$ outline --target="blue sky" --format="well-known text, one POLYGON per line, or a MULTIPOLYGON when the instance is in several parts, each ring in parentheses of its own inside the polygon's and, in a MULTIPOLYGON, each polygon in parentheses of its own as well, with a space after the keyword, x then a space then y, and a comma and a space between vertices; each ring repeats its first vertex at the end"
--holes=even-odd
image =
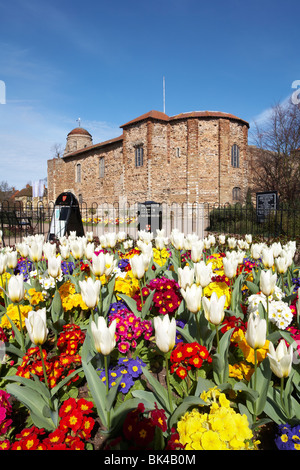
POLYGON ((271 106, 291 96, 293 81, 300 80, 299 41, 300 0, 248 0, 217 0, 210 2, 199 0, 109 0, 61 1, 55 0, 0 0, 0 79, 6 86, 5 104, 0 103, 0 180, 20 189, 33 180, 44 179, 47 175, 47 160, 53 157, 53 144, 65 145, 67 133, 79 124, 75 121, 80 117, 82 126, 92 134, 94 144, 121 135, 121 124, 151 110, 163 110, 163 76, 165 80, 166 113, 171 116, 183 112, 205 110, 222 111, 234 114, 252 123, 264 115, 271 106))

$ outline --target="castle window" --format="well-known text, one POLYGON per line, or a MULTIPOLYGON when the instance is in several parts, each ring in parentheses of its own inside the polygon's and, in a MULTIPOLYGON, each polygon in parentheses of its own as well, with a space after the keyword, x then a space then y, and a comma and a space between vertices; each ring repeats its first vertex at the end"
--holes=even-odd
POLYGON ((135 165, 136 167, 143 166, 143 147, 141 146, 135 148, 135 165))
POLYGON ((240 187, 234 187, 232 191, 232 197, 233 201, 240 201, 241 197, 241 191, 240 187))
POLYGON ((176 147, 176 157, 180 157, 180 147, 176 147))
POLYGON ((76 182, 79 183, 81 182, 81 164, 77 164, 76 167, 76 182))
POLYGON ((239 146, 238 148, 237 144, 234 144, 231 149, 231 165, 234 167, 238 168, 239 166, 239 146))
POLYGON ((100 157, 102 158, 99 158, 99 176, 100 178, 104 178, 105 172, 105 161, 104 157, 100 157))

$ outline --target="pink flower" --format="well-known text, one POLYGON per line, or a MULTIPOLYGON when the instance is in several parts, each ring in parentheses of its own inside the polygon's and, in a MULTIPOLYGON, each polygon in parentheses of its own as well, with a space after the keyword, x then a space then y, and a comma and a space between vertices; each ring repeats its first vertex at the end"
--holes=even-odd
POLYGON ((126 341, 122 341, 118 344, 118 348, 121 353, 125 353, 129 350, 130 344, 130 343, 126 341))

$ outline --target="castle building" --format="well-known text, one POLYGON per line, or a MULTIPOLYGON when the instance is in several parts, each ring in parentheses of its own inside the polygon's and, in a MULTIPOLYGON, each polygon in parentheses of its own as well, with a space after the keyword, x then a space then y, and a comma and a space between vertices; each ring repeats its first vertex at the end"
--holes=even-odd
POLYGON ((152 201, 164 203, 229 203, 245 200, 249 184, 248 143, 248 134, 249 124, 242 119, 228 113, 203 111, 184 113, 170 117, 164 113, 157 111, 150 111, 120 126, 122 133, 119 137, 103 142, 94 144, 90 133, 82 127, 75 128, 68 134, 64 155, 60 158, 54 158, 48 161, 48 201, 55 201, 59 194, 66 191, 72 192, 78 199, 89 207, 93 204, 114 203, 122 199, 130 204, 138 202, 152 201))

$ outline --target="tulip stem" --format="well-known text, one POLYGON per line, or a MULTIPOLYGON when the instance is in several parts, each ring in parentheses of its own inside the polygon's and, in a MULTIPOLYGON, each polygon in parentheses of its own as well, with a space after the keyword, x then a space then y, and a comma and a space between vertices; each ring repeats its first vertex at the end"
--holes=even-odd
MULTIPOLYGON (((254 349, 254 391, 256 391, 257 375, 257 349, 254 349)), ((253 406, 253 423, 255 426, 256 418, 256 401, 254 401, 253 406)))
POLYGON ((217 349, 218 355, 220 351, 219 340, 219 336, 218 325, 215 325, 216 334, 217 344, 217 349))
POLYGON ((266 323, 267 327, 266 330, 268 336, 269 330, 269 298, 267 295, 267 308, 266 323))
POLYGON ((17 304, 19 316, 20 327, 21 337, 21 347, 22 351, 25 351, 24 338, 24 334, 22 321, 22 317, 19 304, 17 304))
POLYGON ((283 409, 285 409, 283 397, 284 387, 284 377, 281 377, 280 392, 280 396, 281 402, 283 409))
POLYGON ((141 311, 143 311, 144 302, 142 290, 143 288, 143 282, 142 284, 141 280, 139 280, 140 291, 141 303, 141 311))
POLYGON ((168 358, 167 354, 165 354, 166 370, 166 378, 168 393, 169 403, 171 414, 173 413, 173 404, 172 400, 170 384, 169 379, 169 373, 168 362, 168 358))
POLYGON ((39 349, 42 363, 44 377, 45 383, 49 391, 50 391, 50 389, 48 381, 46 369, 45 365, 43 352, 41 344, 38 345, 39 349))
MULTIPOLYGON (((105 370, 106 382, 106 395, 108 395, 109 389, 109 385, 108 368, 108 364, 107 355, 104 355, 105 370)), ((107 428, 109 431, 110 427, 110 410, 107 410, 107 428)))
POLYGON ((199 344, 203 345, 202 344, 201 333, 199 320, 198 315, 199 314, 200 316, 201 312, 202 311, 200 311, 196 313, 195 316, 197 328, 199 340, 199 344))

